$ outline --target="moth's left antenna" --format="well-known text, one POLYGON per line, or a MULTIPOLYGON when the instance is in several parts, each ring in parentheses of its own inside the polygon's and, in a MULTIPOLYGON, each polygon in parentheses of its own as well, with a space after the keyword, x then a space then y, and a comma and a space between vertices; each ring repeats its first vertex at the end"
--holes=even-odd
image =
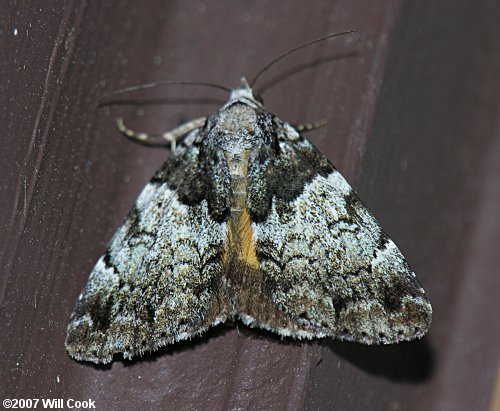
POLYGON ((173 81, 162 81, 158 82, 155 82, 132 86, 119 89, 104 94, 99 97, 97 107, 99 107, 105 103, 103 100, 109 97, 133 91, 147 89, 156 87, 164 85, 178 85, 197 86, 201 86, 214 88, 228 92, 232 91, 228 88, 217 84, 202 82, 195 82, 173 81))

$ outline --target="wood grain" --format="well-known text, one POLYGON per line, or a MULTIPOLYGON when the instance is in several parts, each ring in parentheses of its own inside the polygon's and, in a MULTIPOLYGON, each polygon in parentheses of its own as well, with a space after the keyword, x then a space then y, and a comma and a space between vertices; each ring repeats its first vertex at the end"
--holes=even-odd
MULTIPOLYGON (((67 398, 95 400, 97 409, 254 410, 389 410, 487 410, 491 401, 500 337, 498 318, 499 285, 497 248, 500 241, 499 199, 500 4, 490 1, 351 1, 279 2, 257 1, 179 2, 114 0, 99 2, 53 0, 34 4, 2 3, 1 91, 0 258, 0 391, 3 398, 67 398), (269 110, 294 124, 329 119, 327 126, 309 134, 309 138, 334 162, 402 250, 431 298, 436 316, 429 336, 419 342, 387 347, 367 347, 330 341, 297 343, 240 326, 220 326, 198 339, 166 348, 135 362, 119 361, 103 368, 74 362, 65 352, 63 344, 68 317, 92 267, 145 183, 169 153, 132 144, 117 133, 114 121, 119 114, 135 130, 163 131, 216 110, 216 105, 120 106, 96 110, 98 96, 121 87, 159 80, 208 81, 234 88, 242 75, 251 77, 267 62, 289 48, 325 34, 355 28, 359 33, 351 38, 340 38, 314 46, 275 65, 260 84, 282 80, 263 94, 269 110)), ((172 87, 135 93, 127 98, 187 100, 226 99, 225 94, 202 88, 172 87)))

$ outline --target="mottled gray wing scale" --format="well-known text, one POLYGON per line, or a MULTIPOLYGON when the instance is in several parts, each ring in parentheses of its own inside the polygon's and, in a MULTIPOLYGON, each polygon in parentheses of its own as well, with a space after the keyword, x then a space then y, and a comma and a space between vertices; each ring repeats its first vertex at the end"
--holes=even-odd
POLYGON ((140 195, 133 210, 115 235, 107 251, 96 264, 71 316, 66 343, 69 352, 75 359, 106 363, 112 361, 113 354, 120 352, 127 358, 200 333, 212 325, 237 317, 249 324, 299 338, 308 338, 328 336, 369 344, 390 343, 418 338, 426 333, 430 325, 432 309, 421 287, 395 244, 388 238, 345 180, 324 156, 287 124, 272 125, 275 120, 266 113, 259 128, 270 131, 259 148, 252 152, 249 162, 246 206, 250 217, 258 266, 248 265, 227 248, 231 194, 229 169, 222 153, 213 146, 203 144, 202 134, 196 131, 182 143, 140 195))
MULTIPOLYGON (((271 299, 282 312, 298 326, 300 331, 290 333, 298 338, 307 338, 327 336, 370 344, 390 343, 422 337, 430 326, 432 310, 423 290, 394 242, 387 237, 375 219, 368 211, 339 172, 306 139, 283 136, 280 140, 280 154, 264 165, 253 164, 255 178, 259 180, 259 173, 273 176, 277 184, 267 183, 265 191, 249 197, 248 207, 257 218, 253 225, 255 243, 263 280, 267 282, 271 299), (272 199, 269 209, 259 208, 263 197, 272 199), (307 161, 301 161, 307 155, 307 161)), ((291 334, 276 324, 260 322, 257 317, 252 324, 287 335, 291 334)))
POLYGON ((75 359, 109 363, 114 353, 122 352, 128 358, 173 342, 185 339, 200 333, 212 325, 226 320, 228 305, 227 297, 221 291, 221 259, 227 235, 227 224, 222 220, 216 222, 212 216, 217 214, 203 195, 203 179, 187 179, 202 186, 179 192, 170 187, 166 175, 172 178, 172 173, 165 172, 182 162, 184 169, 179 178, 194 177, 187 174, 199 172, 199 164, 204 165, 197 146, 185 147, 181 146, 145 188, 137 200, 134 208, 113 238, 107 251, 96 264, 71 316, 66 343, 69 352, 75 359), (183 201, 179 201, 179 195, 184 195, 183 201))

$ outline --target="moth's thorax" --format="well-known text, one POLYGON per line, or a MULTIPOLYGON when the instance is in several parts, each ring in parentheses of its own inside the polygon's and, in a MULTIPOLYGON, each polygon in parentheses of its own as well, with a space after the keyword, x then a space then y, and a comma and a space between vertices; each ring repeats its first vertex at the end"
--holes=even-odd
MULTIPOLYGON (((222 150, 229 170, 231 185, 231 214, 233 218, 239 218, 239 213, 242 212, 245 206, 246 197, 248 164, 251 153, 261 145, 258 119, 259 115, 258 108, 239 100, 231 103, 231 99, 218 113, 214 118, 214 123, 210 137, 218 149, 222 150)), ((239 98, 243 98, 238 94, 239 98)))
POLYGON ((217 124, 220 130, 229 133, 236 133, 251 134, 256 126, 257 120, 257 113, 255 108, 247 104, 240 102, 236 102, 226 107, 220 111, 217 120, 217 124))
POLYGON ((209 143, 224 151, 236 154, 246 150, 250 150, 258 145, 259 127, 258 123, 259 109, 243 102, 238 101, 227 105, 211 118, 213 118, 211 127, 208 133, 208 137, 209 143))

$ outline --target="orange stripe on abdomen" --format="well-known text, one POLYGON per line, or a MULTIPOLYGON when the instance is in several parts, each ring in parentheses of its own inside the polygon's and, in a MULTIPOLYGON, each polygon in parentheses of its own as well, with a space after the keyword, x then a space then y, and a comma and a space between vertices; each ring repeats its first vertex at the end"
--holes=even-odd
POLYGON ((259 265, 253 235, 252 223, 246 206, 247 170, 249 151, 244 151, 234 158, 232 154, 226 153, 226 157, 230 171, 231 177, 231 211, 228 224, 228 234, 226 248, 223 257, 223 264, 227 265, 231 259, 236 259, 252 268, 257 269, 259 265))

